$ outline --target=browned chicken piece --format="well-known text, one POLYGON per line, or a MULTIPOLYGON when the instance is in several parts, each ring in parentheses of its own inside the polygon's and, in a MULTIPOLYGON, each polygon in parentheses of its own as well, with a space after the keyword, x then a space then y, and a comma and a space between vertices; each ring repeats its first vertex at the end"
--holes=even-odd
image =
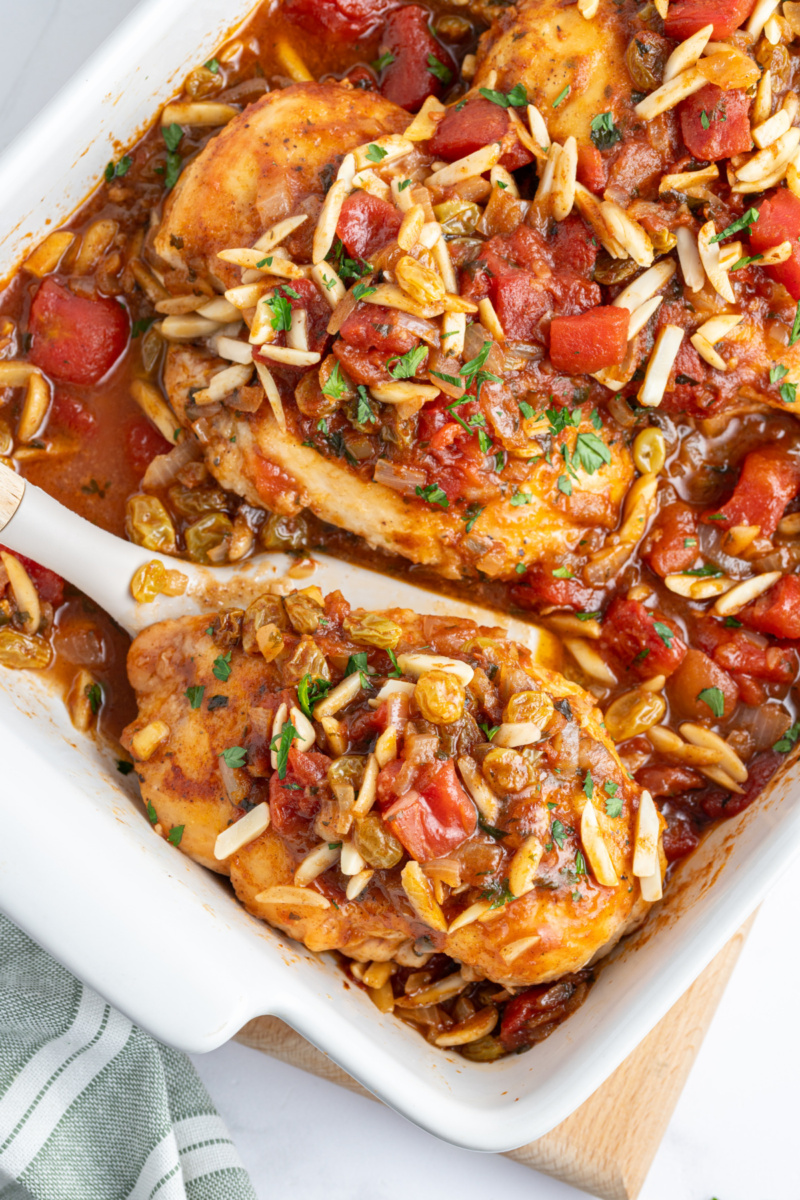
MULTIPOLYGON (((122 738, 134 758, 144 800, 159 833, 200 863, 228 876, 247 909, 317 951, 336 949, 355 959, 412 961, 442 950, 479 977, 515 986, 544 982, 578 970, 607 951, 647 909, 633 866, 640 790, 626 773, 589 694, 533 661, 530 652, 495 630, 457 619, 419 617, 404 609, 375 614, 351 609, 338 592, 326 598, 314 587, 284 597, 264 595, 247 610, 162 622, 138 635, 127 663, 140 711, 122 738)), ((650 850, 658 892, 664 862, 658 858, 659 819, 652 808, 655 834, 650 850)))
MULTIPOLYGON (((458 579, 480 572, 488 577, 514 579, 517 568, 574 550, 589 529, 613 530, 618 522, 621 506, 634 474, 629 447, 612 421, 600 432, 611 461, 590 474, 577 465, 570 498, 557 489, 564 459, 546 460, 534 442, 529 463, 520 460, 521 470, 514 491, 527 497, 525 504, 512 504, 507 493, 487 502, 476 519, 465 529, 464 507, 436 508, 418 503, 335 458, 324 457, 289 428, 282 431, 266 403, 255 414, 240 414, 223 407, 204 421, 206 463, 222 486, 243 496, 249 503, 291 516, 307 508, 323 520, 363 537, 368 544, 434 568, 447 577, 458 579)), ((192 390, 205 387, 224 363, 195 348, 179 346, 168 351, 163 382, 175 413, 187 425, 203 413, 189 405, 192 390)), ((597 430, 587 417, 579 427, 572 427, 561 437, 573 455, 578 433, 594 435, 597 430)))
POLYGON ((611 111, 617 119, 630 105, 631 82, 625 63, 625 53, 631 33, 630 15, 639 7, 628 2, 601 2, 598 12, 590 21, 582 16, 577 5, 565 5, 558 0, 524 0, 507 10, 481 38, 473 87, 486 87, 489 72, 496 71, 496 90, 507 92, 520 83, 525 87, 529 102, 537 106, 545 117, 552 139, 562 142, 571 135, 579 142, 589 140, 592 121, 599 113, 611 111))
POLYGON ((342 157, 354 147, 388 134, 401 132, 410 121, 407 113, 375 92, 349 89, 333 83, 303 83, 269 93, 251 105, 217 134, 184 172, 166 204, 164 216, 155 240, 156 253, 173 269, 214 276, 229 286, 239 281, 238 269, 217 259, 219 250, 251 246, 267 228, 290 214, 309 212, 308 230, 314 225, 325 193, 330 186, 342 157))

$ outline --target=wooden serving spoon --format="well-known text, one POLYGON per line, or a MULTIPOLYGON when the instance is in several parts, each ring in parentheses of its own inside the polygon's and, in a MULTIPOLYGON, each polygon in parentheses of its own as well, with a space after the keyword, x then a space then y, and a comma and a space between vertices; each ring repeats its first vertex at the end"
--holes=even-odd
POLYGON ((273 551, 233 566, 207 567, 155 552, 107 533, 73 512, 0 463, 0 542, 13 552, 25 555, 71 582, 91 598, 133 636, 157 621, 232 606, 245 607, 273 584, 287 590, 315 583, 325 592, 340 589, 351 603, 373 609, 404 607, 423 613, 471 618, 482 625, 502 625, 512 637, 528 646, 542 665, 557 667, 561 656, 559 640, 549 630, 485 607, 441 596, 422 587, 319 553, 299 564, 297 559, 273 551), (185 578, 185 590, 178 596, 157 595, 151 602, 136 602, 130 589, 133 578, 141 568, 154 561, 185 578))

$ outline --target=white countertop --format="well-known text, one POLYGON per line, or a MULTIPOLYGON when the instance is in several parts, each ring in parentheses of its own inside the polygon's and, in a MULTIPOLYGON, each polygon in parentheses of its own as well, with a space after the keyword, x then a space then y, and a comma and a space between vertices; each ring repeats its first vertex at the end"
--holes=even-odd
MULTIPOLYGON (((781 879, 763 906, 698 1059, 642 1193, 642 1200, 772 1200, 798 1196, 796 1153, 800 1035, 797 1018, 800 966, 796 949, 800 899, 793 875, 781 879)), ((509 1200, 577 1200, 583 1194, 500 1157, 477 1155, 441 1143, 383 1107, 234 1043, 195 1060, 196 1066, 232 1132, 260 1198, 299 1196, 311 1200, 440 1200, 444 1196, 472 1198, 494 1192, 509 1200)), ((0 0, 4 61, 0 82, 0 148, 19 132, 134 5, 133 0, 0 0)))

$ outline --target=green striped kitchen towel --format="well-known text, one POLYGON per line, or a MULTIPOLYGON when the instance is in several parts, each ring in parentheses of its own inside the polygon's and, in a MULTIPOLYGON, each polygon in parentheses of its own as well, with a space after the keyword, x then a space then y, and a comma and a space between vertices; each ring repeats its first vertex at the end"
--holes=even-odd
POLYGON ((8 920, 0 914, 0 1200, 252 1200, 257 1197, 220 1116, 187 1058, 155 1041, 67 972, 8 920))

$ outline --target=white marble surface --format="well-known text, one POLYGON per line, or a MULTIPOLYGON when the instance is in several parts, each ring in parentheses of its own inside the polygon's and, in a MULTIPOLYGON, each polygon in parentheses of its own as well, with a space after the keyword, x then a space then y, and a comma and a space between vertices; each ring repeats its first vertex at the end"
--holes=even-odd
MULTIPOLYGON (((793 1200, 800 1192, 796 1159, 800 1041, 796 1014, 800 975, 796 944, 800 903, 794 875, 780 881, 763 907, 698 1059, 644 1188, 641 1200, 793 1200)), ((494 1191, 506 1200, 567 1200, 584 1195, 502 1158, 475 1155, 440 1143, 382 1107, 234 1044, 194 1061, 235 1138, 261 1200, 297 1195, 307 1200, 396 1200, 412 1195, 418 1200, 438 1200, 446 1194, 471 1199, 494 1191)), ((3 31, 3 70, 0 74, 0 146, 7 144, 135 4, 127 0, 0 0, 0 27, 3 31)))

